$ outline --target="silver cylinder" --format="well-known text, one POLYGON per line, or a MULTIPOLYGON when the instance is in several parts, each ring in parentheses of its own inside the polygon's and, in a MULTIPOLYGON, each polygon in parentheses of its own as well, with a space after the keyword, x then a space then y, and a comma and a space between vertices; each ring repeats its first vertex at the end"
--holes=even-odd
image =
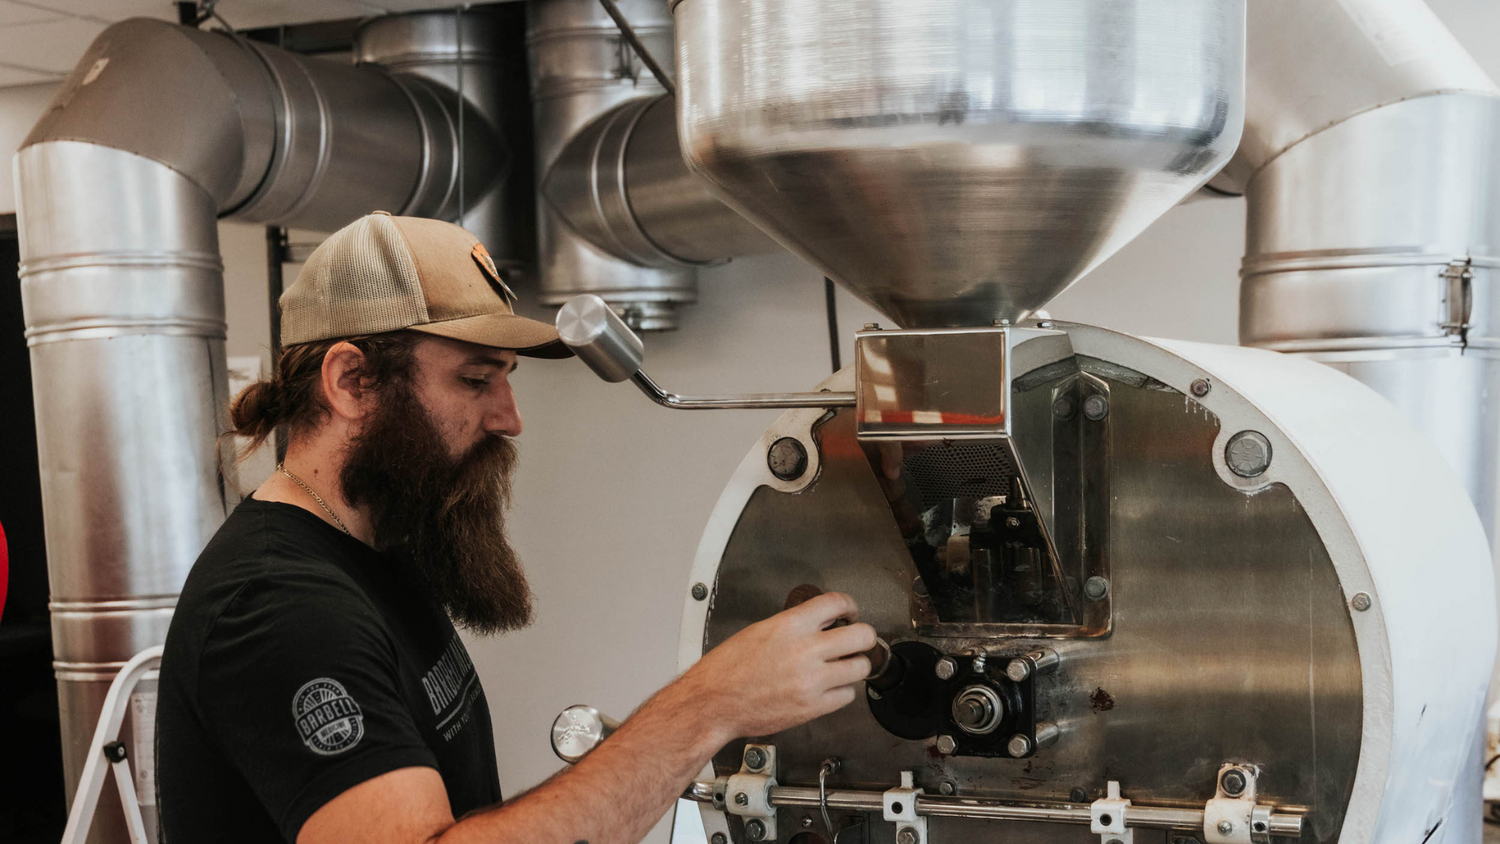
POLYGON ((712 195, 704 182, 689 171, 679 150, 674 98, 665 95, 655 98, 634 98, 608 111, 578 132, 550 168, 542 188, 544 199, 579 233, 617 258, 645 266, 669 268, 714 263, 736 256, 769 253, 780 248, 770 237, 712 195))
POLYGON ((388 68, 403 85, 420 79, 437 86, 412 85, 414 96, 428 95, 435 89, 451 100, 442 129, 457 134, 457 95, 464 101, 461 157, 448 163, 459 167, 462 179, 445 170, 443 175, 452 187, 439 208, 412 210, 416 215, 454 220, 479 236, 499 268, 530 273, 535 261, 535 215, 531 118, 526 80, 525 5, 516 3, 375 17, 363 24, 357 32, 354 50, 356 61, 388 68))
MULTIPOLYGON (((56 141, 28 146, 17 155, 22 290, 34 383, 54 640, 68 795, 70 802, 104 697, 115 674, 137 651, 163 642, 177 593, 197 555, 224 517, 229 504, 218 474, 219 411, 227 401, 223 288, 213 197, 184 176, 156 161, 96 144, 56 141)), ((126 841, 117 793, 112 781, 103 796, 90 841, 126 841)), ((132 760, 135 767, 152 764, 150 758, 132 760)))
MULTIPOLYGON (((634 98, 656 98, 666 92, 637 59, 597 0, 541 0, 528 5, 528 45, 536 134, 536 171, 541 185, 573 137, 601 115, 634 98)), ((677 307, 697 300, 696 281, 692 267, 645 267, 620 258, 574 231, 545 197, 537 196, 539 298, 542 303, 558 307, 577 294, 593 293, 602 297, 637 330, 671 330, 678 324, 677 307)), ((672 65, 672 28, 665 5, 657 0, 625 0, 618 5, 654 56, 670 69, 672 65)))
POLYGON ((582 294, 568 301, 558 312, 556 326, 560 338, 579 358, 604 380, 612 383, 626 380, 640 371, 644 354, 644 344, 603 299, 591 294, 582 294))

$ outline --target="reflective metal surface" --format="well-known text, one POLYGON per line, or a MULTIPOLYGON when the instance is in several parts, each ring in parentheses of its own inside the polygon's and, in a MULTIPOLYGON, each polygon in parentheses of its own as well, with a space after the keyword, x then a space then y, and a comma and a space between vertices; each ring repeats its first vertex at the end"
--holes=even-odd
POLYGON ((761 230, 717 199, 684 164, 678 142, 674 100, 669 96, 633 99, 607 112, 577 132, 549 170, 541 190, 547 202, 593 244, 620 258, 644 266, 672 267, 710 263, 736 256, 774 252, 780 247, 761 230))
POLYGON ((559 310, 555 322, 560 339, 582 361, 605 381, 613 383, 629 378, 640 370, 644 355, 644 344, 609 306, 604 300, 593 294, 581 294, 572 298, 559 310))
POLYGON ((790 249, 908 328, 989 324, 994 318, 1019 318, 1040 306, 1205 182, 1229 158, 1238 143, 1243 115, 1245 2, 1236 0, 1056 3, 1046 0, 833 0, 812 5, 794 0, 676 0, 680 136, 687 161, 731 205, 790 249))
MULTIPOLYGON (((829 783, 830 790, 889 788, 896 771, 915 770, 918 785, 935 794, 946 780, 963 796, 1027 804, 1069 802, 1073 788, 1101 797, 1105 779, 1119 779, 1139 802, 1190 809, 1213 797, 1221 761, 1250 758, 1261 764, 1260 801, 1307 812, 1304 840, 1333 841, 1339 836, 1361 746, 1361 671, 1348 609, 1328 553, 1301 502, 1279 483, 1250 494, 1228 485, 1215 467, 1220 421, 1189 397, 1129 368, 1079 356, 1078 367, 1108 388, 1108 466, 1085 477, 1108 474, 1110 508, 1107 547, 1114 621, 1105 638, 1041 640, 1026 636, 928 638, 915 629, 910 607, 917 573, 875 472, 856 445, 853 415, 844 411, 816 428, 822 463, 816 481, 797 495, 761 488, 750 496, 725 545, 702 643, 706 650, 744 626, 776 611, 787 589, 804 582, 853 594, 864 619, 894 644, 922 640, 950 654, 982 646, 997 665, 1045 646, 1060 655, 1058 667, 1037 677, 1038 700, 1049 709, 1061 735, 1027 760, 944 755, 929 741, 895 739, 859 704, 773 737, 782 754, 781 783, 807 788, 816 784, 820 760, 837 755, 844 763, 829 783)), ((933 818, 934 841, 1076 840, 1036 825, 933 818)), ((1054 386, 1067 375, 1043 372, 1014 397, 1019 415, 1032 403, 1050 420, 1054 386)), ((737 769, 740 747, 735 743, 714 760, 720 775, 737 769)))
MULTIPOLYGON (((68 792, 71 796, 109 683, 121 666, 141 649, 163 643, 176 595, 193 561, 230 506, 217 472, 219 413, 227 402, 223 290, 213 198, 184 176, 156 161, 107 147, 66 141, 30 145, 17 155, 22 291, 34 382, 54 640, 68 792)), ((126 841, 114 783, 107 785, 90 841, 126 841)))
MULTIPOLYGON (((547 185, 550 171, 576 133, 621 103, 640 97, 655 98, 665 93, 648 70, 640 64, 607 13, 595 0, 545 0, 528 4, 528 45, 536 137, 536 168, 539 184, 547 185)), ((646 267, 624 260, 574 231, 545 197, 537 196, 539 298, 543 304, 559 306, 579 293, 594 293, 607 300, 636 330, 670 330, 677 326, 676 306, 697 301, 696 280, 690 267, 646 267)), ((670 65, 671 21, 660 0, 625 0, 617 4, 654 56, 670 65)))
POLYGON ((446 138, 426 141, 440 159, 429 162, 427 178, 450 186, 443 204, 405 213, 456 221, 477 235, 500 268, 516 272, 532 271, 536 244, 531 113, 526 73, 524 4, 512 3, 381 16, 366 21, 357 32, 354 48, 356 62, 376 64, 393 72, 395 81, 407 85, 413 99, 443 99, 448 110, 444 126, 431 126, 432 130, 455 133, 460 91, 464 102, 462 156, 462 180, 454 178, 450 160, 461 147, 446 138))

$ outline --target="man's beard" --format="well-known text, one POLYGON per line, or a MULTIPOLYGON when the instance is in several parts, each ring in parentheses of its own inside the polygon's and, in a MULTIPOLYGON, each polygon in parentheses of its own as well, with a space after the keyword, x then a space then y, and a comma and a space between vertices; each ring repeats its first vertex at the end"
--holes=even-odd
POLYGON ((506 437, 488 437, 457 459, 451 457, 443 438, 407 381, 396 379, 381 390, 378 408, 349 445, 340 478, 343 495, 351 505, 366 507, 372 522, 376 549, 409 560, 427 581, 454 621, 480 634, 524 628, 532 619, 531 593, 519 560, 507 538, 503 516, 509 502, 511 474, 516 462, 516 446, 506 437))

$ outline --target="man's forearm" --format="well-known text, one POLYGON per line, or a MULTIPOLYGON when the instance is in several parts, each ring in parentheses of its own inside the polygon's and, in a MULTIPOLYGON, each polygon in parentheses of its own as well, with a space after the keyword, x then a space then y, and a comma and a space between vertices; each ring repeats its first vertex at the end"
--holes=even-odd
POLYGON ((434 840, 443 844, 514 841, 566 844, 587 840, 590 844, 629 844, 640 840, 658 821, 715 752, 730 739, 717 726, 702 700, 680 681, 657 693, 589 756, 525 794, 498 807, 463 818, 434 840))

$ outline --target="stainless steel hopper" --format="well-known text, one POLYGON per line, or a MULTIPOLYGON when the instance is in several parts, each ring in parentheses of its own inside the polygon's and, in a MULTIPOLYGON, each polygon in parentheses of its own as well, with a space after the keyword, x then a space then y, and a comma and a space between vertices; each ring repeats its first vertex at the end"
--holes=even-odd
POLYGON ((1211 177, 1232 155, 1240 139, 1244 110, 1245 0, 675 0, 680 134, 687 162, 723 199, 790 249, 906 327, 973 326, 1026 316, 1099 263, 1211 177))

